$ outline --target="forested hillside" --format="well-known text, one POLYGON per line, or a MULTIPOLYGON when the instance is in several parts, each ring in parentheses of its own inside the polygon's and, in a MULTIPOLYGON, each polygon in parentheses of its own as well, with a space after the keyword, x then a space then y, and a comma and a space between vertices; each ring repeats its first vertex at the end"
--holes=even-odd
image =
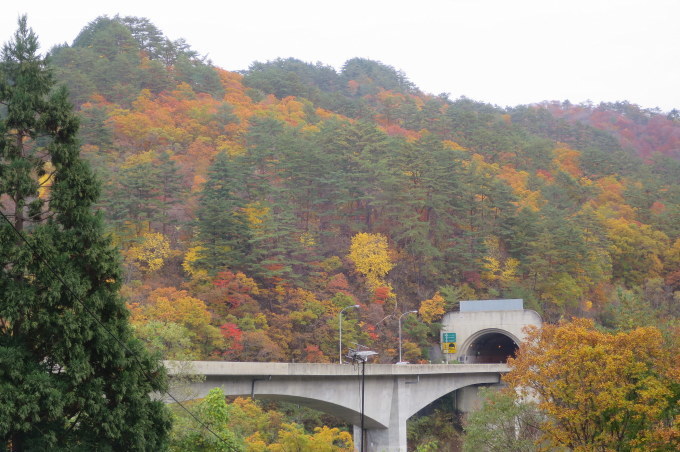
POLYGON ((291 59, 256 63, 240 74, 217 68, 183 41, 171 41, 145 18, 101 18, 89 23, 71 44, 51 49, 51 60, 59 80, 66 85, 81 118, 82 151, 105 185, 101 208, 125 260, 124 288, 138 335, 167 358, 328 362, 337 359, 338 313, 342 308, 359 303, 362 308, 344 311, 343 337, 378 350, 381 363, 397 361, 397 317, 416 308, 421 315, 404 317, 404 360, 429 360, 428 347, 439 339, 436 321, 462 299, 520 297, 549 322, 575 315, 593 318, 604 327, 675 323, 680 309, 680 125, 677 113, 645 110, 625 102, 595 106, 550 103, 504 109, 466 99, 423 93, 404 74, 382 63, 358 58, 347 61, 341 70, 291 59))

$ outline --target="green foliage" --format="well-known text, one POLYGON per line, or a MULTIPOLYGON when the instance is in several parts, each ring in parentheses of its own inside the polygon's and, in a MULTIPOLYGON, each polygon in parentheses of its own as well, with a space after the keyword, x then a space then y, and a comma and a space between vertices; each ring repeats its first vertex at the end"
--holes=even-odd
POLYGON ((201 432, 194 427, 189 416, 175 407, 176 420, 170 450, 175 451, 236 451, 240 450, 255 451, 286 451, 293 450, 308 451, 347 452, 353 450, 352 435, 337 428, 330 428, 321 424, 318 411, 306 409, 302 410, 286 403, 271 403, 264 405, 259 401, 248 398, 238 398, 231 403, 226 403, 221 389, 215 388, 209 392, 207 397, 193 406, 192 411, 218 435, 225 440, 220 441, 206 431, 201 432), (307 421, 308 426, 297 422, 302 419, 307 421))
POLYGON ((187 327, 173 322, 164 322, 156 320, 152 320, 135 327, 135 333, 138 338, 145 343, 146 349, 154 355, 166 360, 196 360, 201 357, 194 344, 195 336, 187 327))
POLYGON ((340 81, 338 75, 332 67, 324 66, 319 63, 315 65, 292 58, 278 59, 265 63, 255 62, 249 68, 244 77, 244 84, 249 87, 257 89, 265 93, 271 93, 281 99, 290 96, 302 97, 317 102, 323 99, 323 92, 329 92, 336 91, 340 86, 340 81))
POLYGON ((406 77, 401 71, 397 71, 393 67, 374 61, 362 58, 354 58, 347 61, 343 66, 341 73, 342 78, 346 81, 354 80, 359 82, 359 90, 356 95, 361 96, 367 94, 376 94, 380 89, 406 93, 417 92, 416 88, 406 77))
POLYGON ((3 46, 0 67, 0 104, 7 106, 0 115, 0 208, 13 224, 0 224, 0 290, 3 294, 0 309, 0 442, 17 450, 159 450, 165 446, 170 425, 169 415, 161 401, 152 401, 149 394, 165 388, 164 370, 133 336, 124 302, 119 295, 121 273, 118 254, 104 233, 100 216, 92 211, 100 188, 87 164, 80 158, 76 138, 78 123, 66 98, 65 90, 57 89, 45 61, 37 55, 37 39, 23 16, 13 40, 3 46), (25 235, 27 244, 17 238, 12 226, 25 235))
POLYGON ((323 108, 338 111, 350 117, 362 117, 366 107, 360 96, 377 94, 382 90, 392 90, 403 93, 416 93, 417 89, 402 72, 378 62, 360 58, 351 59, 344 64, 342 70, 339 74, 331 67, 318 63, 307 63, 293 58, 279 59, 264 63, 255 62, 245 71, 243 83, 253 91, 261 94, 253 99, 259 103, 262 93, 271 93, 281 99, 291 96, 305 98, 323 108))
POLYGON ((219 153, 208 173, 208 179, 204 186, 199 199, 200 206, 197 212, 197 224, 198 232, 197 237, 202 247, 199 251, 195 266, 206 270, 212 274, 231 268, 242 268, 246 263, 251 246, 250 241, 251 234, 248 222, 243 213, 244 202, 236 196, 236 190, 239 182, 235 174, 228 156, 224 153, 219 153))
POLYGON ((450 394, 436 401, 408 420, 407 425, 407 437, 409 448, 417 451, 430 452, 442 450, 456 450, 460 448, 461 434, 461 415, 453 409, 454 403, 454 396, 450 394))
POLYGON ((129 156, 122 164, 118 171, 109 178, 106 188, 112 193, 104 202, 106 218, 121 229, 128 228, 134 229, 134 235, 140 234, 145 230, 152 229, 165 233, 173 227, 181 224, 177 216, 172 214, 173 208, 179 204, 186 191, 179 174, 177 165, 168 152, 157 153, 152 151, 129 156))
POLYGON ((162 59, 164 54, 168 49, 166 48, 171 45, 160 30, 148 19, 128 16, 121 19, 116 16, 115 20, 119 20, 129 30, 132 37, 137 43, 140 49, 148 55, 152 59, 162 59))
POLYGON ((114 17, 100 16, 85 27, 75 39, 72 46, 63 45, 51 49, 52 58, 57 67, 57 77, 69 87, 72 101, 78 106, 89 100, 92 95, 101 94, 108 100, 129 106, 141 89, 148 89, 155 94, 171 88, 181 82, 186 82, 197 92, 209 94, 221 99, 224 92, 218 77, 210 63, 199 57, 184 40, 170 41, 148 19, 133 17, 114 17), (166 69, 171 67, 175 69, 172 73, 166 69))
POLYGON ((228 427, 230 416, 230 408, 226 403, 223 391, 214 387, 202 401, 193 407, 193 412, 211 431, 195 425, 195 420, 175 407, 175 425, 172 432, 169 450, 179 452, 238 452, 245 451, 243 440, 237 437, 228 427))
POLYGON ((653 310, 651 305, 643 301, 641 294, 625 290, 619 287, 616 293, 618 302, 618 306, 616 324, 617 328, 621 330, 630 330, 636 327, 653 325, 653 310))
POLYGON ((540 450, 536 443, 540 435, 536 427, 541 420, 541 416, 534 404, 519 400, 510 393, 496 389, 479 388, 479 390, 483 403, 480 409, 469 414, 464 426, 465 430, 463 450, 473 452, 527 452, 540 450))
POLYGON ((207 93, 216 98, 221 98, 224 94, 224 90, 217 74, 209 61, 207 63, 203 60, 189 57, 185 54, 179 56, 175 62, 175 67, 178 79, 187 83, 198 93, 207 93))
POLYGON ((429 442, 424 444, 419 445, 415 450, 417 452, 434 452, 438 451, 440 446, 438 445, 440 444, 438 440, 433 440, 429 442))

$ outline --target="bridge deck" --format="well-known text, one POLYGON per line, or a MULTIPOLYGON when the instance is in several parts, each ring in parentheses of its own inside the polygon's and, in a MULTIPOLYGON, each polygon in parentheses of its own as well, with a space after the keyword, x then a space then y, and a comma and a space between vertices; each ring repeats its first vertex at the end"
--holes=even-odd
MULTIPOLYGON (((188 362, 167 361, 163 362, 171 375, 178 372, 201 374, 208 376, 214 375, 247 376, 336 376, 357 375, 360 371, 359 366, 350 364, 289 363, 232 362, 218 361, 192 361, 188 362)), ((380 364, 366 364, 366 376, 446 374, 505 373, 509 371, 508 364, 414 364, 402 365, 380 364)))

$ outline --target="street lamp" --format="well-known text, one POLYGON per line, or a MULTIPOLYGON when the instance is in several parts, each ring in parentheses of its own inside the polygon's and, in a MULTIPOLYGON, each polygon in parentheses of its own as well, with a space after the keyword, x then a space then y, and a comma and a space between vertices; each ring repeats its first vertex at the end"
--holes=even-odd
POLYGON ((342 309, 339 314, 339 363, 341 364, 343 363, 342 356, 342 313, 346 310, 352 308, 360 308, 360 305, 356 304, 358 305, 354 305, 348 306, 342 309))
POLYGON ((401 320, 403 316, 412 313, 416 313, 419 311, 415 310, 411 310, 413 311, 408 311, 403 313, 399 318, 399 363, 402 363, 402 335, 401 320))
POLYGON ((368 358, 378 354, 374 351, 366 350, 366 347, 357 344, 357 349, 350 349, 349 356, 355 363, 360 362, 362 367, 361 380, 361 421, 360 430, 361 434, 360 443, 360 452, 364 452, 366 439, 364 422, 365 416, 365 365, 368 358))

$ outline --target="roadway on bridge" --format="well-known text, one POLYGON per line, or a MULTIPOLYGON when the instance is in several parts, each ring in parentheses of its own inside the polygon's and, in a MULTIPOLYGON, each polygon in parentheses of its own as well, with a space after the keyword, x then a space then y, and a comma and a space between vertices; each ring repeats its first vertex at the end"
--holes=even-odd
MULTIPOLYGON (((187 362, 165 361, 165 365, 171 375, 177 373, 193 373, 208 376, 338 376, 357 375, 360 370, 358 365, 348 364, 294 363, 229 362, 221 361, 191 361, 187 362)), ((366 376, 394 376, 448 374, 503 373, 507 373, 509 369, 508 365, 503 363, 496 364, 410 364, 404 365, 382 364, 366 364, 366 376)))

